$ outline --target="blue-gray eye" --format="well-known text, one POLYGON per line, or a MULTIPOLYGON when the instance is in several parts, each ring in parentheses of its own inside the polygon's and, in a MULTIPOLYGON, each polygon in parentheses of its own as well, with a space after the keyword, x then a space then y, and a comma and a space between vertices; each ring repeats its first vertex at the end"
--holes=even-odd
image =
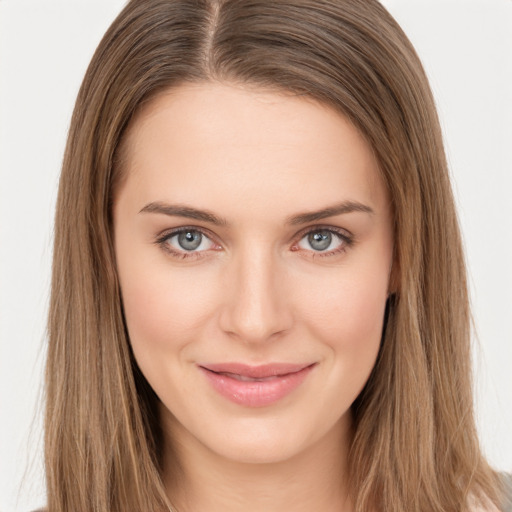
POLYGON ((163 249, 173 256, 181 260, 194 257, 195 258, 202 256, 208 251, 213 250, 221 250, 222 248, 209 238, 210 237, 199 229, 183 227, 177 229, 170 233, 165 233, 158 238, 155 242, 163 249))
POLYGON ((332 241, 332 233, 323 229, 322 231, 313 232, 308 235, 308 241, 310 245, 314 250, 319 251, 323 251, 329 247, 332 241))
POLYGON ((341 248, 348 243, 344 236, 328 229, 317 229, 305 234, 298 244, 301 249, 310 250, 317 252, 334 251, 341 248))
POLYGON ((170 246, 170 248, 176 252, 186 253, 187 252, 196 252, 205 251, 213 248, 215 244, 203 233, 196 229, 186 229, 186 228, 165 236, 161 238, 160 243, 170 246))
POLYGON ((195 231, 187 231, 177 234, 177 240, 179 245, 181 249, 183 249, 187 251, 191 251, 196 249, 200 246, 203 236, 201 232, 195 231))

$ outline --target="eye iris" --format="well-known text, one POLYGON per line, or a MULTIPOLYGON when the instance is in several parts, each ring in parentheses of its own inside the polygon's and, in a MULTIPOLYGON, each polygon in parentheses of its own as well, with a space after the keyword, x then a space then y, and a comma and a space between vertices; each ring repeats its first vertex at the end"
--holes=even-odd
POLYGON ((188 232, 183 232, 178 235, 178 242, 181 247, 185 250, 191 251, 198 248, 201 243, 202 239, 202 234, 198 232, 190 231, 186 231, 188 232))
POLYGON ((308 241, 311 247, 315 250, 319 251, 324 250, 330 246, 332 239, 332 234, 328 231, 318 231, 308 235, 308 241))

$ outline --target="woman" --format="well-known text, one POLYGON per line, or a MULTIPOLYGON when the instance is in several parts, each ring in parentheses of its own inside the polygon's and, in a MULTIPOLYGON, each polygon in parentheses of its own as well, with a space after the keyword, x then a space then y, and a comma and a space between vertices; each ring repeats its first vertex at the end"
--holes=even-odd
POLYGON ((47 372, 46 455, 49 511, 194 510, 285 510, 402 511, 497 510, 499 483, 479 451, 472 411, 469 351, 469 312, 462 250, 437 117, 425 74, 406 36, 379 3, 370 1, 137 1, 130 2, 107 32, 90 65, 77 100, 63 166, 57 209, 47 372))

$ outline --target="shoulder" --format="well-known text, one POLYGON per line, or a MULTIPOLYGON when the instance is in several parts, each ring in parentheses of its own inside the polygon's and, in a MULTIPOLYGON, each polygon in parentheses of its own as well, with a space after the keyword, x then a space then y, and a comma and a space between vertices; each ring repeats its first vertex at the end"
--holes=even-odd
POLYGON ((471 512, 512 512, 512 474, 502 473, 497 475, 501 482, 499 509, 492 503, 477 503, 476 499, 470 500, 470 508, 471 512))
POLYGON ((495 506, 493 504, 476 506, 472 508, 472 512, 512 512, 512 474, 502 473, 498 475, 501 481, 501 501, 499 509, 495 506))
POLYGON ((501 478, 503 494, 503 498, 501 508, 501 512, 512 512, 512 474, 502 473, 501 478))

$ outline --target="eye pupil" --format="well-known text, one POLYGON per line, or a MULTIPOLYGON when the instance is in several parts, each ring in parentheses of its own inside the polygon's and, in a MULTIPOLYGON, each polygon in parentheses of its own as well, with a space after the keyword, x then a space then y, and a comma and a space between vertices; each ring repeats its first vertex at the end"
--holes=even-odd
POLYGON ((189 251, 197 249, 200 245, 202 240, 202 233, 195 231, 188 231, 178 234, 178 242, 181 248, 189 251))
POLYGON ((326 230, 322 230, 324 231, 319 231, 312 233, 308 237, 308 241, 310 245, 314 250, 319 251, 324 250, 330 246, 332 239, 332 234, 326 230))

